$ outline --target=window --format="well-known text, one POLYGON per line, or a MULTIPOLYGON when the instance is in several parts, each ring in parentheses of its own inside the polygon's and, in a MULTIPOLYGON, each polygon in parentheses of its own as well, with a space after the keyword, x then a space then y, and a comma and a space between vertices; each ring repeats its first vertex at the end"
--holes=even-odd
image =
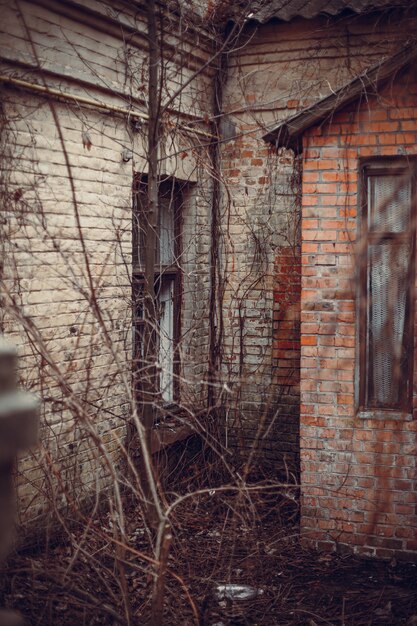
MULTIPOLYGON (((182 198, 181 187, 170 179, 159 184, 159 220, 157 232, 153 271, 156 300, 156 308, 154 326, 156 334, 159 388, 154 391, 164 403, 170 403, 177 399, 178 391, 176 382, 179 372, 178 341, 180 330, 181 276, 179 262, 181 250, 180 225, 182 198)), ((146 375, 143 348, 144 309, 143 302, 147 218, 147 184, 146 177, 137 176, 134 182, 133 200, 133 301, 135 368, 138 382, 137 386, 139 393, 141 376, 146 375)))
POLYGON ((415 231, 415 163, 400 159, 389 161, 375 161, 365 164, 362 169, 362 205, 361 220, 362 232, 360 258, 359 338, 359 411, 391 411, 412 413, 413 348, 415 231))

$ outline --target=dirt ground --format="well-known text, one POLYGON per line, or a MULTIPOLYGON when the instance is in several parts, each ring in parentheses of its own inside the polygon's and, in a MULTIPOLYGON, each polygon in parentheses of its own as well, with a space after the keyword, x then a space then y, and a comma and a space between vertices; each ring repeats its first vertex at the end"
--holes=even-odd
MULTIPOLYGON (((230 495, 212 492, 187 501, 177 513, 167 583, 164 623, 170 626, 198 624, 182 586, 172 577, 171 572, 181 577, 197 609, 200 626, 251 626, 324 625, 367 626, 372 625, 417 626, 417 568, 413 565, 364 561, 348 556, 319 554, 301 547, 298 538, 295 504, 271 487, 255 494, 249 502, 231 502, 230 495), (220 583, 251 586, 253 598, 234 600, 220 596, 217 587, 220 583)), ((30 626, 84 626, 125 624, 123 603, 114 562, 100 539, 92 532, 77 554, 73 544, 80 545, 82 527, 74 532, 73 542, 60 543, 29 552, 11 555, 2 577, 2 605, 20 611, 30 626)), ((127 556, 125 565, 127 589, 133 625, 149 624, 149 610, 152 578, 145 568, 141 571, 136 567, 138 560, 127 556)), ((131 506, 129 542, 139 551, 146 551, 147 542, 143 529, 135 526, 135 508, 131 506)), ((107 521, 105 516, 99 521, 105 529, 107 521)))
MULTIPOLYGON (((255 463, 257 470, 238 489, 198 443, 191 441, 166 458, 161 470, 167 503, 179 497, 183 498, 170 517, 173 538, 169 557, 164 602, 164 625, 172 626, 417 626, 417 565, 366 561, 350 556, 318 553, 302 546, 299 539, 297 489, 283 488, 279 475, 272 480, 273 471, 269 467, 260 474, 260 463, 255 463), (219 585, 238 585, 250 588, 250 598, 230 598, 230 588, 222 589, 219 585)), ((153 582, 152 539, 144 528, 140 511, 134 499, 128 494, 125 498, 126 534, 123 545, 118 544, 108 508, 77 522, 69 511, 61 523, 62 532, 53 534, 53 540, 25 551, 11 554, 0 575, 0 606, 19 611, 29 626, 153 626, 150 613, 153 582)), ((241 477, 240 469, 233 474, 241 477)))

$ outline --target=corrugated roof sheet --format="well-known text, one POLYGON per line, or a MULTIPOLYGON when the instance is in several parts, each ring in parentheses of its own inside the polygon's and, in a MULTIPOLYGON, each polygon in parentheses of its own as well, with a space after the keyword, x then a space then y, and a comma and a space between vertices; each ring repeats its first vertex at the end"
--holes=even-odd
POLYGON ((272 0, 264 6, 253 11, 249 18, 262 24, 274 18, 286 21, 299 17, 310 19, 322 14, 335 16, 345 10, 351 10, 359 14, 375 10, 397 7, 408 7, 412 4, 416 4, 411 0, 303 0, 272 0))

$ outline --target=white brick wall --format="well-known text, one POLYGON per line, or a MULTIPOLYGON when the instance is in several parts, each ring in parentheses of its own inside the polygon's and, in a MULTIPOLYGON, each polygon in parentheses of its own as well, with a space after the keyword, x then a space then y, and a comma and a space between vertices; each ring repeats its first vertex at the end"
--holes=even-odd
MULTIPOLYGON (((21 382, 43 396, 42 443, 33 456, 20 460, 21 483, 20 513, 23 520, 39 515, 49 506, 46 493, 66 491, 78 499, 106 483, 112 466, 122 465, 126 421, 132 410, 131 369, 131 234, 133 173, 145 170, 146 123, 136 135, 125 117, 72 102, 52 101, 62 132, 71 169, 69 174, 58 130, 46 98, 29 92, 2 86, 3 120, 8 132, 7 146, 3 146, 3 201, 7 223, 3 224, 3 255, 11 298, 16 299, 17 320, 6 306, 1 313, 4 331, 17 343, 21 360, 21 382), (69 176, 74 183, 78 213, 88 265, 80 239, 69 176), (92 281, 105 332, 92 306, 88 270, 92 281), (125 147, 134 151, 134 160, 124 164, 120 155, 125 147), (84 145, 86 132, 91 140, 90 150, 84 145), (97 437, 101 437, 104 448, 97 447, 97 437)), ((146 49, 144 15, 136 14, 114 13, 115 4, 87 2, 96 15, 84 13, 85 2, 69 7, 58 2, 49 9, 27 1, 20 3, 43 69, 43 78, 50 87, 126 109, 133 103, 136 110, 146 111, 146 49), (120 25, 125 25, 128 43, 122 38, 120 25)), ((202 166, 197 166, 190 146, 201 143, 201 138, 181 132, 180 138, 167 143, 171 152, 188 152, 162 161, 164 174, 190 179, 184 213, 184 284, 181 352, 184 356, 182 395, 195 410, 207 390, 198 382, 206 377, 207 363, 208 262, 209 182, 202 166)), ((3 56, 0 73, 43 85, 21 16, 12 2, 1 1, 0 51, 3 56)), ((207 59, 211 44, 204 32, 198 40, 187 32, 179 42, 176 27, 167 39, 169 49, 164 97, 171 95, 207 59)), ((210 74, 208 70, 191 82, 175 101, 171 112, 172 126, 187 123, 210 111, 210 74)), ((201 148, 194 152, 201 158, 201 148)))

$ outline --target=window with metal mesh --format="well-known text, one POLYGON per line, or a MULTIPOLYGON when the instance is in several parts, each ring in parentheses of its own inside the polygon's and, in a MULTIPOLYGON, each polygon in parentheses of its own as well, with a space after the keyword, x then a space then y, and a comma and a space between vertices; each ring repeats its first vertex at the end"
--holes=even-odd
POLYGON ((372 164, 364 169, 364 216, 366 240, 366 252, 361 270, 361 301, 360 356, 360 404, 363 409, 382 409, 411 410, 413 343, 412 321, 414 270, 415 228, 412 216, 414 189, 413 167, 409 164, 372 164))

